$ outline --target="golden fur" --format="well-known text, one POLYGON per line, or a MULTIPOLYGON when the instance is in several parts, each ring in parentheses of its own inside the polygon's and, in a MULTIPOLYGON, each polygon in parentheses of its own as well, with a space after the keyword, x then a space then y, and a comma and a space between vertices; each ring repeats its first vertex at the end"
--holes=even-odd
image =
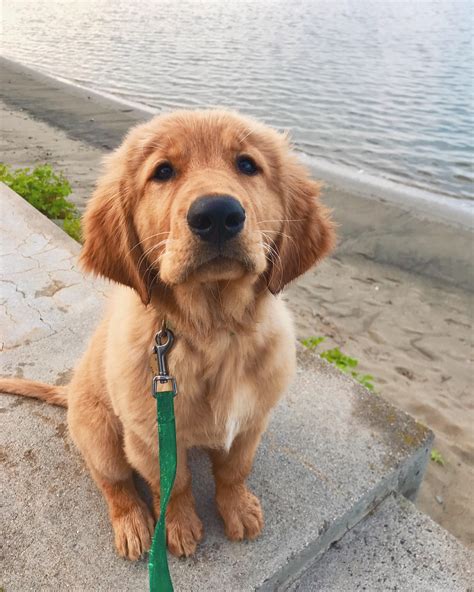
POLYGON ((178 111, 132 129, 119 149, 108 158, 106 170, 88 206, 84 219, 84 245, 80 260, 85 269, 121 284, 115 289, 109 308, 66 390, 16 379, 0 380, 0 389, 67 405, 69 430, 107 501, 118 553, 134 560, 149 548, 154 524, 151 513, 137 493, 132 478, 133 468, 145 478, 152 491, 155 517, 159 510, 159 477, 155 402, 151 394, 149 361, 155 334, 165 318, 177 337, 169 359, 170 373, 176 377, 180 392, 175 400, 178 448, 178 471, 167 515, 168 549, 176 555, 191 555, 202 536, 202 525, 195 509, 186 457, 187 449, 198 445, 210 451, 216 485, 216 501, 228 537, 233 540, 258 537, 263 527, 263 516, 259 501, 244 485, 270 412, 290 381, 295 367, 294 336, 291 319, 277 292, 327 254, 333 243, 333 229, 326 210, 317 202, 318 188, 289 150, 286 137, 259 123, 227 111, 178 111), (186 216, 191 203, 201 195, 234 195, 246 211, 244 230, 218 252, 189 231, 186 216), (245 176, 235 167, 235 158, 242 154, 251 156, 259 166, 258 175, 245 176), (165 160, 173 165, 177 175, 165 182, 154 179, 156 167, 165 160))

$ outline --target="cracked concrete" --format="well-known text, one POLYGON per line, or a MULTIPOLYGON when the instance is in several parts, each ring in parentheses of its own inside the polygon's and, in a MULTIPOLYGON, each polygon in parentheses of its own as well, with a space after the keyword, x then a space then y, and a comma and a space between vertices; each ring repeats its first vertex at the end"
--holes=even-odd
MULTIPOLYGON (((28 342, 30 346, 59 333, 73 331, 71 317, 76 317, 75 322, 79 322, 81 310, 88 310, 88 317, 91 302, 96 300, 96 291, 105 289, 98 281, 92 283, 84 284, 82 274, 76 269, 75 260, 80 247, 51 222, 42 216, 31 216, 32 208, 2 184, 1 194, 3 211, 9 214, 3 216, 0 222, 0 267, 3 273, 0 281, 2 320, 2 351, 14 350, 28 342)), ((84 320, 91 328, 100 314, 99 305, 96 318, 84 320)), ((4 360, 5 368, 13 367, 13 363, 4 360)))

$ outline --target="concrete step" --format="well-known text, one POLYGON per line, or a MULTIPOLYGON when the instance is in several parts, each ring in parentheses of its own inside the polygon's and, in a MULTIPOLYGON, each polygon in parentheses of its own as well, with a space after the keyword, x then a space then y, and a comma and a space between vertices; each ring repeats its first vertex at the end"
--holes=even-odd
POLYGON ((382 592, 472 592, 474 556, 453 537, 424 514, 418 511, 411 502, 400 496, 394 495, 385 499, 375 511, 357 525, 339 541, 319 560, 315 561, 288 592, 336 592, 359 591, 382 592))
MULTIPOLYGON (((267 520, 262 538, 254 542, 232 543, 226 540, 213 500, 213 486, 206 456, 198 451, 191 456, 198 510, 205 527, 205 539, 194 558, 170 562, 176 591, 243 592, 254 590, 285 590, 335 542, 394 491, 413 498, 423 475, 432 441, 432 432, 309 352, 300 351, 298 373, 288 393, 275 412, 256 459, 249 485, 262 501, 267 520)), ((147 590, 147 565, 145 560, 132 564, 115 556, 105 505, 68 436, 64 411, 38 402, 2 395, 0 435, 4 456, 4 484, 8 480, 2 512, 5 590, 147 590)), ((74 265, 79 246, 12 191, 3 186, 1 192, 3 218, 1 222, 2 292, 6 314, 3 323, 2 375, 22 376, 54 383, 66 383, 104 306, 104 283, 84 278, 74 265)))

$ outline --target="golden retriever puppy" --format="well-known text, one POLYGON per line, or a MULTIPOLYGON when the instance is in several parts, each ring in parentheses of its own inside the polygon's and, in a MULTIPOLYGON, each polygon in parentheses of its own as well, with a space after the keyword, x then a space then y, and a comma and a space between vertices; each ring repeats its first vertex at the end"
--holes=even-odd
POLYGON ((178 457, 177 475, 167 513, 167 536, 169 551, 178 556, 193 554, 204 530, 195 509, 186 450, 198 446, 209 450, 216 487, 216 503, 229 539, 257 538, 264 524, 260 501, 247 489, 246 480, 270 413, 292 378, 295 364, 295 340, 291 319, 278 292, 328 253, 333 243, 333 228, 326 209, 318 202, 318 187, 291 152, 285 136, 253 120, 224 110, 178 111, 133 128, 122 144, 107 160, 106 169, 84 215, 84 245, 80 259, 83 269, 117 282, 109 308, 67 387, 56 387, 14 379, 1 379, 0 390, 35 397, 68 407, 69 430, 107 502, 118 554, 135 560, 149 549, 154 526, 152 514, 138 494, 131 474, 135 469, 151 487, 155 517, 159 512, 159 471, 155 400, 151 394, 150 358, 155 335, 165 320, 176 336, 169 360, 170 374, 176 377, 180 391, 175 399, 178 457))

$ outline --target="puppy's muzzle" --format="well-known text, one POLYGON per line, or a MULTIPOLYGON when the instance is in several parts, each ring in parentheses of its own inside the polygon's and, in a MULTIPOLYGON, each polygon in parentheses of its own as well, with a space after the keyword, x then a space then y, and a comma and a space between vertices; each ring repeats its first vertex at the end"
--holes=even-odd
POLYGON ((225 242, 235 237, 241 232, 244 227, 245 221, 245 211, 239 201, 232 196, 222 195, 214 196, 203 196, 195 200, 188 211, 187 220, 190 230, 202 240, 216 245, 220 245, 225 242))

